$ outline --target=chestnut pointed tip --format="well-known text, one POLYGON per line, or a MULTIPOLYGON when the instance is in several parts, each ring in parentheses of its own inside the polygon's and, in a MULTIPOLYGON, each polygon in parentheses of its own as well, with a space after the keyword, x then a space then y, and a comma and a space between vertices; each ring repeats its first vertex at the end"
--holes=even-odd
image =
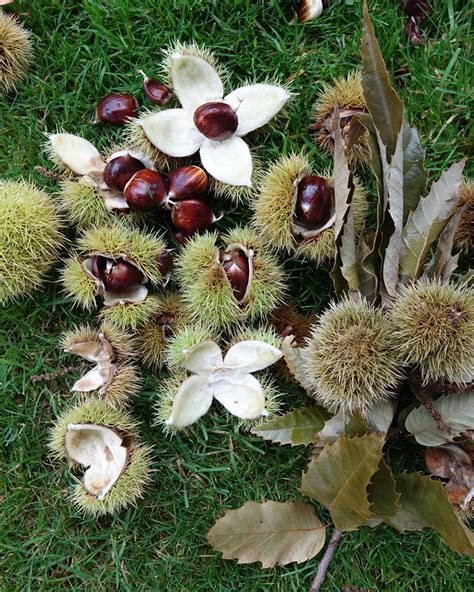
POLYGON ((138 70, 137 72, 143 76, 145 83, 149 78, 146 73, 142 70, 138 70))

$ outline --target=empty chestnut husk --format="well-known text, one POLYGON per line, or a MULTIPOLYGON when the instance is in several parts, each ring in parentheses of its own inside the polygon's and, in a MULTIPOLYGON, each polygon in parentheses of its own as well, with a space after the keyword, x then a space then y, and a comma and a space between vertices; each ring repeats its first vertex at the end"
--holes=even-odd
POLYGON ((123 125, 127 122, 129 118, 134 118, 138 117, 138 104, 135 98, 128 94, 124 93, 111 93, 100 100, 96 108, 96 119, 100 122, 118 126, 123 125))
POLYGON ((232 136, 238 127, 238 119, 236 111, 232 107, 226 103, 220 102, 209 102, 198 107, 194 113, 194 123, 199 131, 205 136, 211 140, 222 141, 232 136))
POLYGON ((143 212, 150 211, 158 208, 164 204, 167 198, 166 185, 164 179, 158 172, 144 168, 136 172, 127 183, 123 191, 125 200, 131 209, 143 212))

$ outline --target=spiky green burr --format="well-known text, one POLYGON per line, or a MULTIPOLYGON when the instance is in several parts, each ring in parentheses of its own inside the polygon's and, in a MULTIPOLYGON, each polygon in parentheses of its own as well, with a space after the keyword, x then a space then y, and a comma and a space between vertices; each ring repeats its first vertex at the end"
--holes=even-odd
POLYGON ((472 381, 474 377, 474 288, 467 286, 457 286, 439 281, 420 280, 416 284, 403 288, 392 309, 392 317, 395 330, 395 337, 403 364, 414 366, 419 369, 425 382, 432 380, 443 380, 458 384, 462 384, 472 381))
MULTIPOLYGON (((253 201, 254 213, 252 224, 266 244, 275 251, 284 253, 304 260, 308 259, 314 261, 318 267, 325 260, 334 258, 336 251, 333 226, 329 227, 313 238, 304 238, 294 233, 296 195, 297 185, 303 177, 313 174, 309 160, 304 154, 291 153, 287 156, 283 156, 270 166, 263 176, 253 201)), ((360 230, 363 225, 368 205, 365 191, 359 180, 355 179, 355 189, 352 201, 353 205, 354 223, 356 230, 360 230)), ((332 185, 331 174, 325 173, 320 176, 327 178, 327 182, 332 185)))
POLYGON ((177 273, 184 302, 191 319, 211 324, 217 330, 229 329, 241 322, 252 322, 264 317, 283 301, 286 287, 284 271, 275 257, 270 253, 257 233, 249 227, 239 227, 230 231, 219 239, 216 233, 206 233, 193 239, 188 243, 177 261, 177 273), (225 272, 220 258, 223 253, 232 248, 237 248, 250 256, 252 271, 247 284, 247 292, 244 300, 238 301, 234 294, 233 289, 225 272))
POLYGON ((33 53, 32 48, 31 35, 15 17, 0 10, 0 94, 14 90, 19 82, 25 77, 28 68, 32 60, 33 53))
POLYGON ((161 234, 140 230, 123 221, 114 221, 107 224, 91 227, 84 231, 77 242, 75 253, 67 260, 62 273, 62 279, 65 292, 73 298, 75 303, 91 311, 97 304, 100 291, 97 282, 84 270, 84 262, 94 255, 101 255, 111 259, 121 259, 125 258, 142 272, 146 278, 147 296, 141 301, 122 301, 111 306, 104 306, 100 314, 103 320, 113 323, 122 328, 130 328, 134 330, 143 325, 151 316, 160 310, 159 298, 149 292, 150 288, 161 286, 165 280, 160 272, 156 256, 167 248, 161 234))
POLYGON ((145 487, 150 480, 150 465, 151 449, 141 443, 137 433, 137 424, 128 413, 112 408, 107 402, 96 400, 71 407, 59 417, 51 431, 50 435, 49 446, 54 456, 59 459, 67 457, 71 469, 82 468, 69 459, 65 446, 65 438, 68 426, 72 424, 91 424, 104 426, 114 430, 123 435, 128 449, 128 460, 124 471, 108 493, 102 500, 86 491, 82 482, 78 482, 74 485, 70 495, 71 501, 83 512, 97 517, 106 514, 115 514, 128 506, 136 503, 143 495, 145 487))
POLYGON ((14 181, 0 180, 0 305, 30 293, 41 285, 46 273, 58 256, 59 250, 64 240, 61 230, 63 224, 58 212, 46 193, 40 190, 32 183, 24 181, 14 181))
POLYGON ((97 329, 90 325, 77 326, 63 335, 61 341, 61 347, 65 350, 77 355, 82 355, 74 351, 77 346, 81 346, 82 353, 88 353, 91 361, 90 353, 95 358, 96 364, 101 359, 102 368, 101 373, 105 383, 95 390, 81 391, 75 391, 80 398, 86 400, 92 397, 104 400, 117 407, 123 407, 127 405, 131 397, 135 396, 139 392, 142 382, 137 366, 134 362, 138 355, 138 347, 135 336, 110 323, 105 322, 97 329), (97 347, 101 347, 100 357, 95 356, 97 347), (87 345, 88 351, 83 348, 87 345))
POLYGON ((387 315, 380 309, 372 307, 364 302, 346 299, 336 303, 332 303, 327 311, 321 315, 315 325, 304 349, 304 363, 308 382, 313 386, 313 396, 331 411, 342 409, 350 413, 357 411, 364 413, 377 401, 388 399, 401 379, 401 373, 398 353, 393 341, 393 328, 387 315))

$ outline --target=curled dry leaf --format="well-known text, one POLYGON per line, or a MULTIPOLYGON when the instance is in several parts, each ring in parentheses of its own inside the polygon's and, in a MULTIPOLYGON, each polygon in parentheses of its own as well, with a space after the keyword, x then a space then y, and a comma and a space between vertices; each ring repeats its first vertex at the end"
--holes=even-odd
POLYGON ((70 424, 65 435, 65 449, 69 457, 77 463, 87 468, 84 474, 83 483, 87 492, 95 496, 100 500, 104 498, 119 478, 126 466, 128 454, 127 448, 122 445, 122 438, 113 430, 104 426, 91 424, 70 424))
POLYGON ((440 446, 427 448, 425 455, 426 466, 431 473, 437 476, 449 480, 445 485, 445 490, 451 503, 459 506, 464 510, 468 509, 474 497, 474 467, 471 457, 459 446, 451 444, 440 446))
POLYGON ((306 367, 304 363, 303 352, 303 348, 297 347, 294 335, 289 335, 283 339, 281 346, 281 350, 288 368, 290 372, 299 384, 308 392, 312 392, 313 388, 307 377, 306 367))
POLYGON ((105 337, 101 334, 98 341, 90 341, 75 343, 66 348, 65 351, 79 356, 89 361, 95 362, 96 365, 76 382, 71 389, 74 392, 90 392, 96 390, 101 394, 106 390, 113 377, 115 369, 115 355, 112 346, 105 337))
POLYGON ((290 502, 282 503, 270 501, 264 503, 248 502, 238 509, 230 511, 223 517, 219 519, 206 535, 208 541, 214 549, 223 553, 223 559, 237 559, 240 565, 260 561, 263 568, 270 568, 279 565, 286 565, 292 562, 301 563, 314 557, 324 546, 325 538, 325 528, 316 515, 313 507, 302 502, 290 502))

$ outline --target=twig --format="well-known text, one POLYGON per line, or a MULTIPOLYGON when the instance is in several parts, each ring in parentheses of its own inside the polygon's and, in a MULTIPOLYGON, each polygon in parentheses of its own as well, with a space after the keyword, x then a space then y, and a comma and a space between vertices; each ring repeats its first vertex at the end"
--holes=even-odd
POLYGON ((437 410, 433 408, 433 404, 432 400, 424 401, 423 405, 437 423, 438 430, 445 431, 449 436, 452 432, 451 428, 445 424, 441 415, 437 410))
POLYGON ((42 166, 38 165, 34 167, 35 172, 41 175, 46 178, 50 178, 56 180, 64 180, 66 177, 63 175, 58 174, 42 166))
POLYGON ((49 373, 34 375, 30 378, 32 383, 48 381, 52 381, 63 376, 70 374, 77 371, 77 370, 81 370, 85 367, 86 363, 84 363, 77 366, 63 367, 56 371, 49 373))
POLYGON ((330 540, 323 556, 319 563, 316 575, 311 585, 309 592, 319 592, 325 580, 328 568, 333 558, 336 549, 343 535, 343 532, 336 529, 334 529, 330 540))

